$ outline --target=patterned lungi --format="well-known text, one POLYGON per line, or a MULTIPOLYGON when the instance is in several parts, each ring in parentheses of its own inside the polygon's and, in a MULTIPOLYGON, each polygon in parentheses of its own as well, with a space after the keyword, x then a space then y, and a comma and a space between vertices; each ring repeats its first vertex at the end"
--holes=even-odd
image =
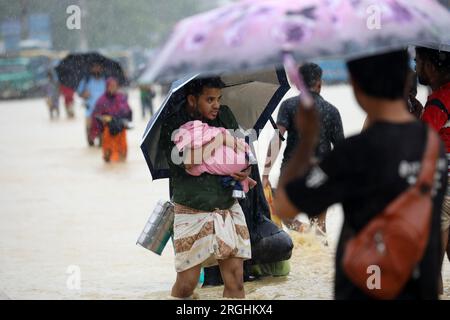
POLYGON ((240 205, 236 202, 232 207, 226 210, 216 210, 212 212, 207 212, 201 211, 177 204, 175 204, 174 210, 175 214, 174 225, 175 268, 178 273, 189 269, 197 265, 204 267, 217 265, 219 260, 234 258, 251 259, 251 249, 249 233, 246 224, 244 215, 240 205))

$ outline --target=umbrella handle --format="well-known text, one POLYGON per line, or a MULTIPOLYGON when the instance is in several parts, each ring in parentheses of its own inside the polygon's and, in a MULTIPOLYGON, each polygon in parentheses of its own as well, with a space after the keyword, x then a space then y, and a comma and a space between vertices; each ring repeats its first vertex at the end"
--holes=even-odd
POLYGON ((303 79, 300 73, 299 73, 297 64, 290 52, 285 52, 283 56, 283 60, 285 69, 288 76, 297 89, 301 92, 300 99, 301 103, 307 108, 312 107, 314 103, 311 95, 308 90, 305 86, 303 79))

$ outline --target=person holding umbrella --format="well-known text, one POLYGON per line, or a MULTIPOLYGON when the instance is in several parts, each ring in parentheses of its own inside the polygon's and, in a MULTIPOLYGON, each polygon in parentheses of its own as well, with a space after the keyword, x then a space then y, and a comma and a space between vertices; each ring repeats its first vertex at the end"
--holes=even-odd
POLYGON ((102 65, 100 63, 94 62, 90 68, 90 72, 89 76, 83 79, 79 84, 77 89, 77 93, 84 99, 86 108, 86 127, 87 139, 89 146, 94 146, 95 136, 90 135, 92 124, 92 114, 96 105, 98 99, 105 93, 106 89, 106 79, 102 65))
MULTIPOLYGON (((347 63, 356 100, 367 113, 369 126, 365 131, 340 143, 317 164, 311 164, 310 160, 317 144, 319 135, 319 121, 316 109, 300 106, 295 120, 302 139, 281 174, 275 201, 276 212, 286 218, 294 217, 300 210, 313 216, 318 214, 334 203, 343 203, 344 221, 336 253, 335 299, 368 299, 372 298, 397 299, 437 299, 441 248, 440 225, 440 215, 447 184, 447 164, 444 149, 434 131, 415 118, 407 109, 405 98, 409 67, 409 57, 406 49, 358 59, 347 63), (411 188, 422 188, 417 193, 422 195, 421 201, 427 201, 427 205, 403 210, 406 215, 389 233, 384 233, 386 229, 380 226, 375 237, 368 238, 364 254, 352 257, 350 249, 356 238, 375 227, 372 222, 385 218, 385 208, 390 207, 392 202, 411 188), (366 270, 366 263, 358 263, 359 273, 349 271, 353 261, 362 262, 362 256, 371 255, 372 261, 383 262, 390 257, 398 258, 389 264, 373 264, 366 270), (421 234, 405 243, 404 230, 421 234), (387 288, 392 288, 388 295, 380 297, 377 293, 387 288), (411 245, 424 250, 416 256, 417 250, 408 251, 411 245), (396 277, 384 281, 386 275, 396 271, 396 277), (405 224, 413 221, 427 221, 423 224, 405 224), (402 245, 396 248, 395 241, 400 241, 402 245), (422 181, 426 175, 426 186, 422 181), (415 256, 404 255, 413 252, 415 256), (409 261, 405 268, 405 258, 409 261), (425 175, 422 168, 427 168, 425 175)), ((401 210, 405 203, 392 210, 401 210)), ((387 221, 386 228, 392 224, 387 221)))
MULTIPOLYGON (((238 202, 232 197, 232 188, 224 188, 221 182, 221 177, 205 173, 200 176, 191 176, 186 171, 194 166, 188 159, 178 159, 178 150, 172 140, 174 135, 181 126, 189 121, 200 120, 211 126, 229 129, 239 129, 238 123, 228 107, 220 104, 224 84, 220 78, 201 78, 190 81, 185 87, 185 100, 180 109, 169 115, 165 120, 161 130, 160 147, 165 153, 169 163, 175 215, 174 231, 175 265, 177 273, 177 279, 170 294, 176 298, 189 298, 198 284, 201 268, 218 264, 225 284, 223 296, 227 298, 245 298, 243 283, 243 260, 251 258, 250 238, 244 214, 238 202)), ((231 175, 237 181, 242 181, 249 176, 250 170, 231 175)))

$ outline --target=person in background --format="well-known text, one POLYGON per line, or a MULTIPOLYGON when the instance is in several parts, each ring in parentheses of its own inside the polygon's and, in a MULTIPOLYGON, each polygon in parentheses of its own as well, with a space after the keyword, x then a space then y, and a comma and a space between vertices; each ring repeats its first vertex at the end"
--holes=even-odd
POLYGON ((47 76, 48 77, 48 81, 46 89, 46 100, 49 110, 50 115, 50 119, 59 118, 60 114, 59 109, 59 84, 57 80, 57 78, 54 72, 52 71, 48 71, 47 76))
POLYGON ((92 124, 92 114, 94 109, 96 105, 97 100, 105 93, 106 87, 106 79, 102 65, 98 63, 94 63, 91 67, 89 76, 81 81, 77 89, 77 93, 83 98, 85 102, 86 112, 85 114, 86 118, 86 130, 88 145, 93 147, 96 136, 90 135, 92 124))
POLYGON ((91 116, 92 125, 89 134, 91 139, 96 136, 102 135, 102 141, 103 159, 107 162, 125 161, 127 156, 127 138, 126 136, 127 122, 132 120, 132 112, 127 101, 127 96, 119 92, 119 86, 118 81, 114 78, 107 78, 107 90, 98 100, 91 116))
MULTIPOLYGON (((328 102, 320 95, 322 87, 322 69, 316 63, 307 63, 298 68, 301 75, 314 100, 316 108, 320 115, 321 123, 320 139, 315 152, 314 156, 317 161, 324 157, 338 142, 344 140, 344 135, 341 117, 337 108, 328 102)), ((265 167, 262 179, 264 189, 269 184, 269 176, 271 168, 278 155, 282 141, 281 138, 287 131, 287 142, 282 161, 281 172, 284 169, 293 152, 301 139, 298 134, 298 130, 295 125, 295 119, 300 99, 300 95, 283 102, 278 113, 277 124, 279 132, 274 135, 266 157, 265 167), (272 146, 278 146, 278 148, 272 148, 272 146)), ((326 234, 326 210, 318 218, 314 218, 312 222, 317 221, 317 225, 319 233, 326 234)), ((289 227, 299 231, 304 231, 307 227, 298 220, 294 219, 289 221, 284 221, 289 227)))
POLYGON ((156 94, 152 86, 150 85, 143 85, 139 86, 140 90, 140 94, 142 111, 142 118, 145 119, 147 109, 149 112, 150 116, 152 116, 154 112, 153 107, 153 99, 155 98, 156 94))

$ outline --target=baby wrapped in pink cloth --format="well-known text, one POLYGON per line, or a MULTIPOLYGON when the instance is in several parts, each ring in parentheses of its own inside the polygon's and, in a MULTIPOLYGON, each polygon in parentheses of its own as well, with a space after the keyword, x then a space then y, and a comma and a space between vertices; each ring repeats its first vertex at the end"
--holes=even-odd
MULTIPOLYGON (((193 166, 186 170, 190 175, 199 176, 203 173, 226 176, 245 170, 249 165, 249 160, 253 161, 254 157, 248 144, 242 139, 234 137, 229 133, 227 129, 220 127, 212 127, 207 124, 197 120, 195 121, 189 121, 180 127, 174 138, 174 143, 179 151, 183 151, 187 159, 194 159, 193 166), (192 158, 192 152, 195 157, 192 158)), ((241 182, 244 193, 257 184, 252 178, 247 178, 241 182)))

